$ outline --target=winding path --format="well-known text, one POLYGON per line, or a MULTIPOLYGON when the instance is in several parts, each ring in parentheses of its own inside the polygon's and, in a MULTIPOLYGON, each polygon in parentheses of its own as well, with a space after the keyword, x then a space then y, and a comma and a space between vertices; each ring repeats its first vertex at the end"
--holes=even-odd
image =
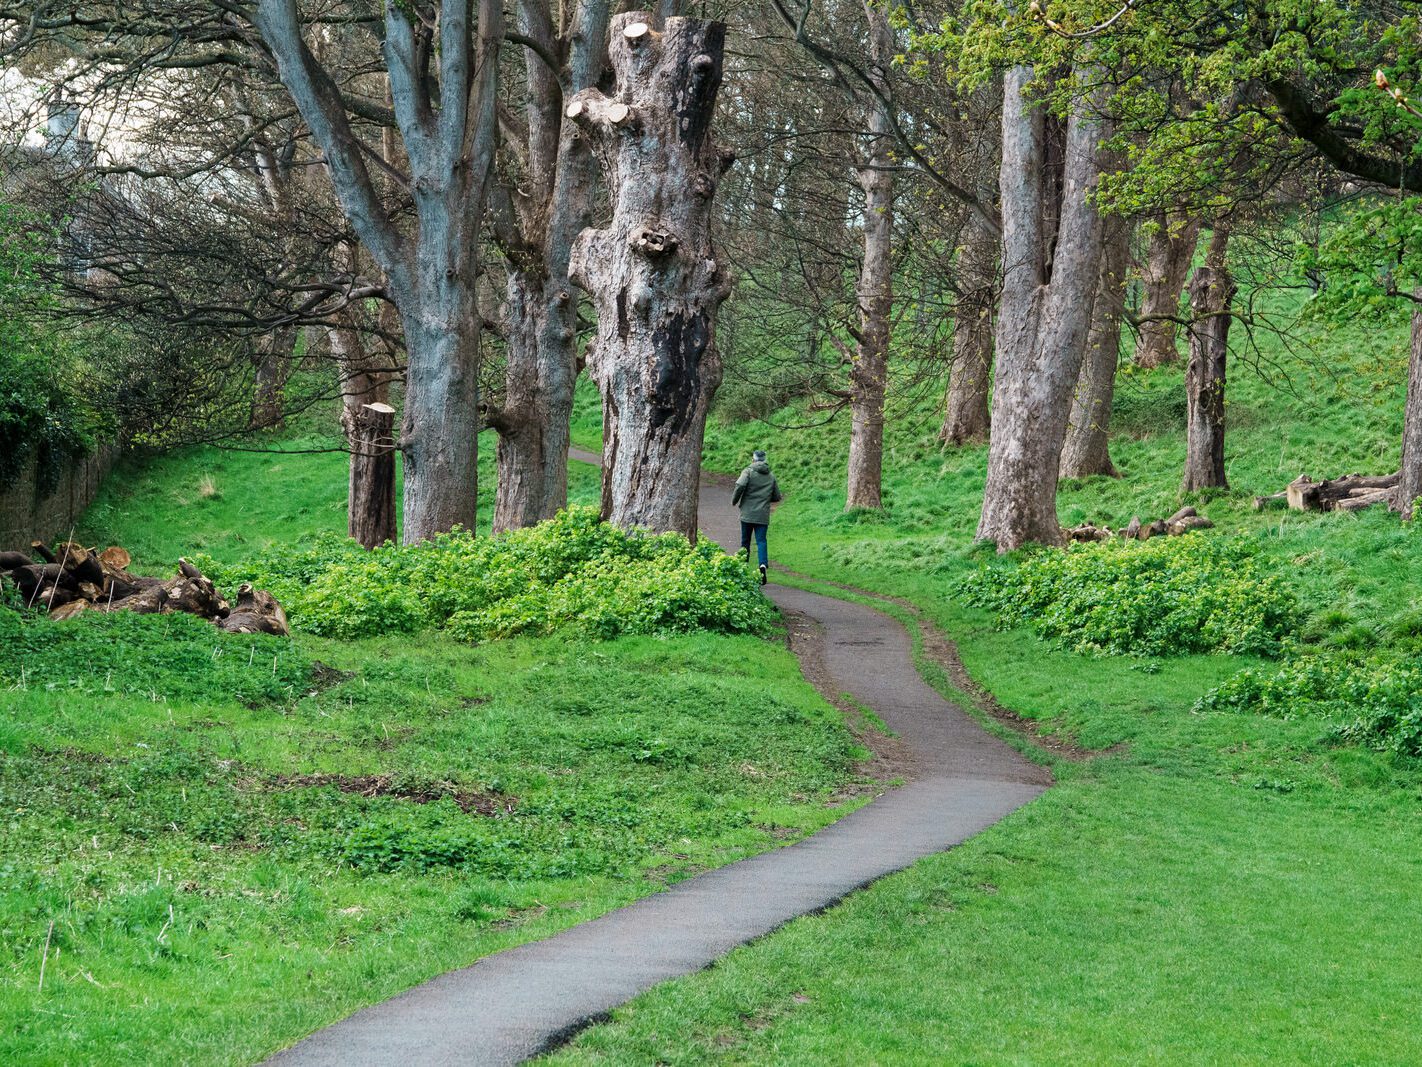
MULTIPOLYGON (((981 729, 966 713, 941 698, 916 672, 909 636, 898 622, 868 607, 772 584, 766 592, 795 623, 797 652, 813 656, 816 681, 834 697, 844 692, 875 711, 908 749, 908 782, 803 841, 707 872, 555 936, 504 951, 434 979, 318 1032, 268 1061, 282 1067, 344 1065, 514 1064, 558 1045, 614 1008, 660 982, 700 970, 740 945, 765 935, 790 920, 831 906, 856 889, 965 840, 1040 794, 1050 781, 1045 772, 981 729)), ((711 477, 701 486, 700 517, 703 530, 730 551, 739 546, 739 525, 725 480, 711 477)), ((574 452, 574 459, 597 464, 598 456, 574 452)))

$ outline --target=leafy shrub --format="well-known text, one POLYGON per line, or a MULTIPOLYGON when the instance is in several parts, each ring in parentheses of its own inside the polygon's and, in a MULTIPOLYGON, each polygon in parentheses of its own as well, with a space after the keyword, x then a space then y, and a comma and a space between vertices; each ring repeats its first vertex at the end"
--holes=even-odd
POLYGON ((235 567, 204 559, 200 564, 222 587, 248 581, 271 590, 283 603, 294 628, 317 634, 345 638, 442 628, 468 641, 545 634, 571 627, 603 639, 626 634, 676 633, 703 630, 731 633, 759 632, 770 622, 771 610, 744 566, 709 542, 692 546, 680 535, 624 531, 600 521, 594 508, 571 508, 545 523, 496 538, 478 539, 460 530, 414 546, 386 545, 369 553, 350 541, 328 537, 235 567))
POLYGON ((1254 668, 1241 671, 1196 702, 1196 710, 1224 710, 1255 713, 1283 718, 1318 718, 1327 722, 1330 737, 1408 756, 1422 756, 1422 670, 1412 662, 1382 659, 1315 655, 1302 657, 1277 668, 1254 668))
POLYGON ((1041 551, 1015 562, 996 562, 963 579, 957 587, 970 603, 997 611, 1005 624, 1027 623, 1042 635, 1080 652, 1159 655, 1219 652, 1276 655, 1281 640, 1294 632, 1301 618, 1298 603, 1279 576, 1264 572, 1248 544, 1200 537, 1181 537, 1138 542, 1115 541, 1070 546, 1066 551, 1041 551))
POLYGON ((187 614, 139 615, 129 613, 87 614, 59 623, 40 616, 28 616, 0 606, 0 645, 7 653, 0 660, 0 689, 11 687, 69 689, 92 693, 114 693, 221 702, 270 703, 300 695, 310 678, 312 663, 289 640, 261 635, 232 635, 220 631, 206 621, 187 614))

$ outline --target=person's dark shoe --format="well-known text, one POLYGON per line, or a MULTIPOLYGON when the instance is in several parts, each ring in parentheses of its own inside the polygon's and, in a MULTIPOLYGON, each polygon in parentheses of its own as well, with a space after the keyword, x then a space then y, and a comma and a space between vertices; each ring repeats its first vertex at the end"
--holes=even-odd
POLYGON ((767 584, 768 580, 767 573, 767 566, 762 563, 759 567, 760 584, 763 585, 767 584))

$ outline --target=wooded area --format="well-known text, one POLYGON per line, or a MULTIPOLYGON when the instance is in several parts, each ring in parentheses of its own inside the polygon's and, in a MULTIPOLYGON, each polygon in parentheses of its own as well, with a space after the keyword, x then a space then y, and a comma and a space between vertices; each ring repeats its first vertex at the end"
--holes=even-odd
MULTIPOLYGON (((535 524, 567 505, 567 457, 576 383, 585 369, 602 398, 605 519, 693 536, 704 426, 724 379, 736 395, 720 406, 760 418, 791 402, 849 422, 845 508, 882 508, 885 424, 896 398, 940 393, 943 448, 988 442, 988 471, 977 535, 1002 549, 1067 539, 1055 507, 1058 480, 1120 474, 1110 455, 1113 392, 1124 343, 1142 371, 1186 359, 1184 494, 1228 488, 1228 368, 1273 329, 1237 276, 1256 268, 1263 234, 1368 196, 1387 203, 1384 225, 1292 255, 1325 307, 1363 300, 1410 307, 1422 280, 1414 240, 1418 115, 1403 90, 1418 57, 1397 16, 1343 4, 1254 6, 1244 20, 1221 4, 1033 3, 1023 10, 879 0, 775 0, 623 10, 609 0, 418 0, 408 3, 199 0, 74 3, 0 3, 0 47, 10 78, 4 196, 58 225, 61 249, 47 265, 68 316, 166 340, 128 366, 136 425, 156 440, 219 439, 281 426, 289 413, 339 394, 350 464, 349 533, 367 547, 474 525, 479 431, 497 435, 495 531, 535 524), (394 458, 404 474, 397 525, 394 458)), ((1395 508, 1406 516, 1422 487, 1422 318, 1417 319, 1395 508)))

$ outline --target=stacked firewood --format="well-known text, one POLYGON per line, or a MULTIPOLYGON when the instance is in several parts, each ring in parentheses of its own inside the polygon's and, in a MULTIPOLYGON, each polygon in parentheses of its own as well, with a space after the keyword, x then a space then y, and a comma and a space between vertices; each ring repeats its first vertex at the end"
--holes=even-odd
POLYGON ((1198 514, 1195 508, 1186 506, 1167 518, 1144 524, 1138 516, 1133 516, 1128 524, 1113 532, 1110 527, 1088 523, 1065 530, 1068 540, 1082 542, 1106 541, 1114 537, 1131 540, 1145 540, 1159 536, 1178 536, 1194 530, 1212 528, 1213 524, 1209 519, 1198 514))
POLYGON ((1255 497, 1254 506, 1257 511, 1284 502, 1291 510, 1348 511, 1360 510, 1379 503, 1389 503, 1402 478, 1399 471, 1391 475, 1375 476, 1353 474, 1317 481, 1305 474, 1301 475, 1281 491, 1272 495, 1255 497))
POLYGON ((0 552, 0 574, 14 583, 26 607, 42 607, 52 619, 68 619, 88 611, 128 611, 143 614, 182 612, 203 617, 227 632, 289 635, 288 623, 282 607, 269 593, 241 585, 235 607, 219 594, 213 582, 188 560, 180 559, 177 577, 166 579, 129 574, 130 554, 122 548, 112 546, 99 553, 71 541, 52 548, 39 541, 32 543, 32 556, 19 552, 0 552))

